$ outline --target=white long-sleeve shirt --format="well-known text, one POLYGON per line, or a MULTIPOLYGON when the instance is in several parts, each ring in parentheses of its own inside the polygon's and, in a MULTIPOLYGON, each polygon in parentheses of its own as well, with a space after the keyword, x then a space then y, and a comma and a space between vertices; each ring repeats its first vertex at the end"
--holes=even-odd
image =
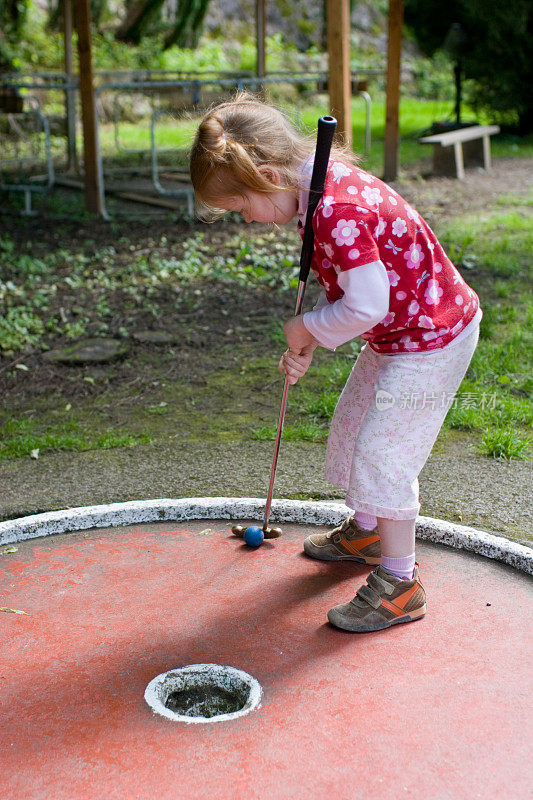
POLYGON ((306 328, 323 347, 331 350, 369 330, 386 316, 389 310, 390 281, 383 262, 378 260, 356 268, 338 272, 336 281, 345 294, 333 303, 328 303, 324 291, 313 309, 303 315, 303 322, 306 328))

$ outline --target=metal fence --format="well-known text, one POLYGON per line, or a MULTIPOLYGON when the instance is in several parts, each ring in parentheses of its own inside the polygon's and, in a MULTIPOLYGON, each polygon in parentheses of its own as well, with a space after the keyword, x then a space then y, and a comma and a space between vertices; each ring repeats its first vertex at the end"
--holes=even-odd
MULTIPOLYGON (((189 213, 192 213, 192 188, 181 181, 175 186, 162 184, 160 158, 163 148, 157 146, 157 124, 164 115, 179 119, 180 115, 198 115, 212 103, 226 99, 241 90, 265 93, 282 91, 284 87, 291 87, 295 97, 297 124, 303 107, 314 95, 327 90, 327 72, 311 71, 301 73, 281 72, 260 77, 244 71, 231 73, 209 72, 198 73, 142 69, 144 70, 99 71, 95 75, 95 98, 99 123, 97 134, 97 167, 100 180, 103 215, 108 216, 106 208, 106 176, 111 175, 111 168, 104 168, 99 130, 108 106, 105 101, 106 96, 112 95, 111 116, 114 128, 114 140, 117 153, 145 152, 149 158, 149 174, 152 188, 157 194, 185 200, 189 213), (120 132, 125 98, 141 95, 149 100, 150 110, 147 116, 147 136, 149 144, 146 150, 127 148, 121 140, 120 132)), ((48 177, 39 186, 30 175, 27 180, 21 179, 23 162, 19 164, 17 181, 3 183, 1 188, 25 192, 26 211, 31 210, 31 193, 52 187, 54 180, 54 170, 51 155, 50 136, 58 135, 63 137, 66 143, 68 170, 72 173, 76 168, 76 107, 79 102, 79 89, 77 77, 61 73, 29 73, 24 75, 3 75, 0 80, 0 121, 4 115, 1 111, 2 98, 22 95, 24 103, 30 98, 35 108, 28 114, 39 115, 46 142, 42 163, 48 177), (50 103, 50 92, 64 94, 64 114, 45 113, 50 103)), ((367 90, 367 80, 383 75, 383 70, 365 70, 352 71, 352 92, 363 100, 365 111, 364 154, 368 154, 371 142, 370 131, 371 97, 367 90)), ((0 124, 0 169, 12 170, 13 162, 5 163, 2 128, 0 124)))

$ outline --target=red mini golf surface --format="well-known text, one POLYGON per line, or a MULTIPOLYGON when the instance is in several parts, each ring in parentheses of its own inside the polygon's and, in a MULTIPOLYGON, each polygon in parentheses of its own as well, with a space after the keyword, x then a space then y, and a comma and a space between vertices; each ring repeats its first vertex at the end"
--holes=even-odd
POLYGON ((266 800, 302 799, 385 800, 413 796, 430 800, 531 797, 531 729, 527 698, 531 689, 530 642, 527 636, 531 587, 528 577, 489 560, 421 542, 417 556, 428 595, 428 615, 422 620, 375 633, 358 635, 338 631, 326 623, 327 609, 351 598, 368 572, 356 564, 319 563, 301 555, 301 541, 310 529, 286 524, 283 537, 252 551, 229 533, 227 523, 202 521, 143 525, 56 536, 19 544, 17 553, 1 556, 4 592, 0 605, 26 611, 28 616, 2 613, 0 796, 1 800, 266 800), (144 690, 154 676, 178 666, 207 662, 234 666, 252 674, 264 688, 261 708, 230 722, 189 725, 155 716, 144 700, 144 690))

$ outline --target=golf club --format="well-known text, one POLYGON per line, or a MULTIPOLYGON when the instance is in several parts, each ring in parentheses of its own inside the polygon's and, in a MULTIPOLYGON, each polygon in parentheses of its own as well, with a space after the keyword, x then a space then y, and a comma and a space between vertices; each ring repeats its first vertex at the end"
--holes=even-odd
MULTIPOLYGON (((309 195, 300 260, 299 283, 294 315, 297 316, 302 313, 303 302, 314 249, 314 234, 312 223, 314 213, 323 193, 331 147, 337 124, 336 118, 329 116, 323 116, 318 120, 316 149, 310 186, 309 195)), ((281 528, 269 528, 268 523, 270 513, 275 476, 285 416, 289 386, 288 376, 286 375, 275 442, 273 459, 264 515, 263 530, 265 538, 278 538, 281 534, 281 528)), ((232 532, 239 537, 243 537, 245 528, 241 525, 233 525, 232 532)))

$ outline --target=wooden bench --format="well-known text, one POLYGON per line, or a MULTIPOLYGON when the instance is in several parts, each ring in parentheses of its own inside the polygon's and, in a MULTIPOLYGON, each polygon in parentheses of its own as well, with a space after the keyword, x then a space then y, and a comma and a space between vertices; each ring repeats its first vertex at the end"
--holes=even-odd
POLYGON ((455 130, 426 136, 418 140, 422 144, 433 144, 433 172, 438 175, 454 175, 461 180, 465 177, 464 165, 482 165, 486 171, 491 168, 490 137, 501 130, 497 125, 488 126, 475 125, 455 130))

